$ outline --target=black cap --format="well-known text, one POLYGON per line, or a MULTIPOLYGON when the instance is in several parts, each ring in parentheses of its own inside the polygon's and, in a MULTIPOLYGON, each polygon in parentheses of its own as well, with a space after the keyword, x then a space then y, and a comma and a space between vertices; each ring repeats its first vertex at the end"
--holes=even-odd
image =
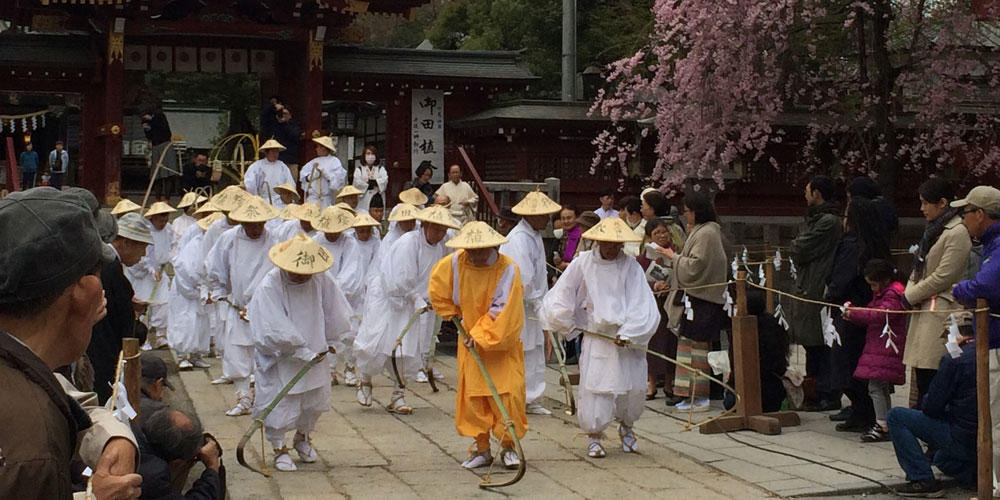
POLYGON ((174 388, 167 378, 167 370, 166 363, 156 355, 147 353, 140 354, 141 374, 142 378, 152 382, 158 379, 163 379, 164 386, 174 391, 174 388))
POLYGON ((517 222, 521 217, 517 215, 512 212, 511 208, 507 207, 504 207, 499 210, 498 218, 509 221, 513 222, 517 222))
POLYGON ((101 240, 93 213, 77 194, 60 191, 50 187, 40 187, 10 194, 0 201, 0 264, 0 303, 7 304, 25 302, 60 292, 94 269, 99 263, 114 261, 115 251, 101 240))

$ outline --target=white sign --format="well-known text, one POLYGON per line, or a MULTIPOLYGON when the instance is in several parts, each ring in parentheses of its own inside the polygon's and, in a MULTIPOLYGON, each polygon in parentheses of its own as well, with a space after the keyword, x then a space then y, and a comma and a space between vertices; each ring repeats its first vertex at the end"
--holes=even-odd
POLYGON ((411 90, 412 119, 411 134, 411 168, 415 177, 416 170, 425 160, 433 166, 431 183, 443 183, 445 179, 444 152, 444 95, 442 90, 411 90))

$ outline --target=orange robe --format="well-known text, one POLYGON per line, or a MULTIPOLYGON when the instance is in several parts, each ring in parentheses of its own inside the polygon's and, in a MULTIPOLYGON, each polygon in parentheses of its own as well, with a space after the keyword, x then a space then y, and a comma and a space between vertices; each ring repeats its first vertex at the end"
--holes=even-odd
MULTIPOLYGON (((432 270, 429 285, 430 301, 436 313, 446 320, 461 316, 463 326, 476 343, 477 349, 512 420, 519 438, 526 432, 524 360, 520 334, 523 324, 523 288, 517 266, 512 259, 497 252, 495 263, 485 267, 474 267, 463 249, 439 260, 432 270)), ((513 440, 505 435, 505 423, 478 366, 466 347, 460 342, 458 350, 458 387, 456 399, 455 425, 460 435, 476 438, 478 451, 489 450, 489 433, 491 429, 504 446, 510 446, 513 440)))

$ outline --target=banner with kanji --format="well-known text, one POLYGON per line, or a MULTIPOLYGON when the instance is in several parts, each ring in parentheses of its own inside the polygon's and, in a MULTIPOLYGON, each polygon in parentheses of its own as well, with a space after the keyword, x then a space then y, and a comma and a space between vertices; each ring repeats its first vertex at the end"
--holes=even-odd
POLYGON ((442 90, 421 90, 413 89, 412 93, 411 158, 411 168, 415 177, 416 169, 425 162, 429 162, 433 173, 431 182, 438 184, 445 182, 444 147, 444 95, 442 90))

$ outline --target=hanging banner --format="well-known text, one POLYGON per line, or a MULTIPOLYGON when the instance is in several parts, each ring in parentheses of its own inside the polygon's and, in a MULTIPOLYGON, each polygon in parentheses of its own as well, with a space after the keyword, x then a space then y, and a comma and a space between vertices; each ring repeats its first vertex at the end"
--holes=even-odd
POLYGON ((421 90, 413 89, 411 93, 411 114, 412 118, 411 135, 411 168, 415 177, 416 170, 423 162, 429 162, 432 167, 432 174, 431 182, 437 184, 443 183, 445 179, 444 150, 444 95, 442 90, 421 90))

